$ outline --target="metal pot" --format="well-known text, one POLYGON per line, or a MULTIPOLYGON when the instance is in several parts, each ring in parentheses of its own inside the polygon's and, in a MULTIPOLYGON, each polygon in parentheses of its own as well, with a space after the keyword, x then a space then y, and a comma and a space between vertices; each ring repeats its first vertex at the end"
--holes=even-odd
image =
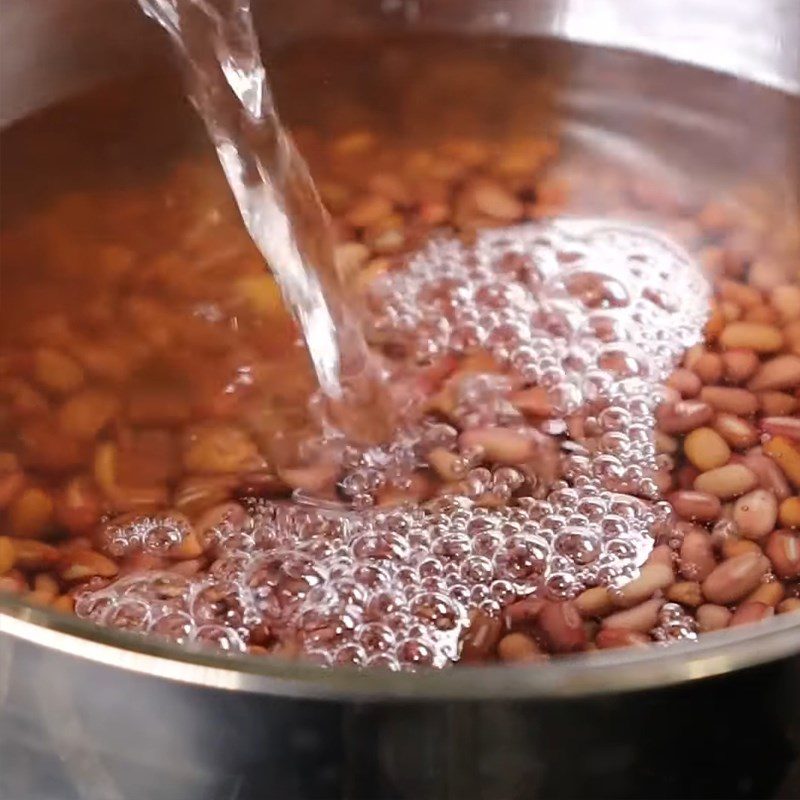
MULTIPOLYGON (((181 650, 0 599, 0 796, 12 800, 251 800, 262 798, 464 798, 499 799, 599 797, 796 797, 800 792, 800 623, 785 616, 767 624, 707 636, 699 643, 562 660, 533 668, 461 668, 444 673, 394 674, 330 670, 257 658, 181 650)), ((266 40, 275 44, 313 34, 395 29, 530 34, 658 54, 676 62, 693 62, 791 94, 800 94, 800 20, 794 0, 731 3, 720 0, 550 0, 373 2, 308 0, 302 4, 264 4, 266 40)), ((0 45, 0 120, 5 124, 157 53, 162 40, 127 0, 5 0, 0 45)), ((788 126, 781 158, 796 165, 796 130, 788 126)), ((655 73, 668 63, 653 61, 655 73)))

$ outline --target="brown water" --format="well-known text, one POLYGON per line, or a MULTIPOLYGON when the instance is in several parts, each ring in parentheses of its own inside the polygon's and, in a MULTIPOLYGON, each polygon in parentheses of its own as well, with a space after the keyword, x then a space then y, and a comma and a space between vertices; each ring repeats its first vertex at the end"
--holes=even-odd
MULTIPOLYGON (((616 590, 638 572, 657 540, 681 545, 654 474, 682 466, 656 449, 653 419, 659 384, 699 333, 710 303, 698 263, 735 270, 757 285, 776 278, 748 266, 767 259, 792 282, 797 228, 786 143, 779 133, 754 147, 728 96, 776 116, 791 109, 784 98, 716 78, 627 56, 531 43, 386 40, 312 43, 276 58, 271 68, 279 100, 334 220, 335 251, 351 297, 364 303, 367 335, 405 406, 391 441, 382 447, 354 447, 326 434, 312 442, 301 470, 284 468, 285 441, 313 431, 315 377, 261 254, 248 240, 212 157, 179 107, 180 92, 148 78, 120 85, 19 125, 3 142, 3 412, 0 423, 10 501, 2 519, 14 532, 50 543, 68 566, 82 537, 110 561, 90 583, 75 583, 63 567, 25 567, 31 586, 43 574, 77 597, 76 613, 104 624, 235 649, 302 650, 321 661, 406 668, 453 661, 476 613, 493 618, 521 597, 567 602, 595 583, 616 590)), ((653 622, 650 639, 694 638, 697 624, 682 606, 670 602, 653 622)))

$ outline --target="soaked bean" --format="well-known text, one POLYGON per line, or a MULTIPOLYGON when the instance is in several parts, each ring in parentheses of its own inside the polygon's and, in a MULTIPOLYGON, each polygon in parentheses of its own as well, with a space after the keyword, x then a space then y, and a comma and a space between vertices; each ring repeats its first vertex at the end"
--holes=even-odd
POLYGON ((703 472, 725 465, 729 460, 731 453, 730 447, 721 435, 713 429, 708 427, 702 427, 694 430, 685 437, 684 444, 684 453, 691 463, 703 472))
POLYGON ((540 615, 545 607, 547 601, 540 598, 528 598, 511 604, 505 610, 503 616, 505 627, 510 630, 526 629, 529 630, 535 627, 540 615))
POLYGON ((103 505, 100 495, 93 481, 87 476, 76 476, 66 483, 55 499, 55 516, 58 522, 62 525, 71 533, 76 535, 91 532, 98 524, 102 515, 103 505))
POLYGON ((11 504, 9 511, 12 532, 17 536, 38 538, 46 535, 51 528, 54 520, 54 506, 53 501, 48 492, 40 488, 32 487, 21 492, 11 504))
POLYGON ((704 472, 697 477, 694 482, 695 490, 716 496, 721 499, 729 499, 745 493, 754 488, 758 483, 758 478, 752 471, 742 464, 729 464, 704 472))
POLYGON ((462 434, 459 439, 459 445, 463 451, 479 447, 483 452, 487 460, 507 464, 514 464, 526 461, 535 454, 535 446, 530 437, 508 429, 500 428, 475 428, 462 434))
POLYGON ((625 610, 616 612, 605 618, 602 623, 604 629, 620 628, 645 634, 656 626, 659 612, 664 603, 664 599, 651 599, 625 610))
POLYGON ((702 581, 709 576, 716 566, 712 540, 707 531, 698 528, 690 531, 684 536, 680 552, 680 571, 684 578, 691 580, 702 581))
POLYGON ((196 427, 190 430, 185 437, 183 457, 184 467, 190 472, 201 474, 233 473, 253 468, 258 465, 259 456, 255 442, 242 430, 236 426, 219 423, 196 427))
POLYGON ((658 591, 664 589, 675 581, 672 564, 654 563, 642 566, 639 577, 626 584, 611 595, 616 605, 625 608, 630 608, 653 596, 658 591))
POLYGON ((774 325, 755 322, 738 321, 728 324, 719 336, 720 345, 726 349, 750 349, 760 353, 772 353, 780 350, 784 344, 784 337, 780 329, 774 325))
POLYGON ((800 531, 785 529, 779 529, 770 534, 765 548, 765 552, 771 563, 776 575, 783 579, 793 579, 800 576, 800 531))
POLYGON ((715 353, 707 352, 703 352, 693 359, 690 368, 697 376, 703 384, 713 384, 720 381, 723 375, 724 369, 724 364, 721 356, 715 353))
POLYGON ((786 416, 794 413, 798 407, 798 400, 792 395, 784 392, 772 391, 763 391, 756 394, 761 413, 769 417, 773 417, 786 416))
POLYGON ((730 536, 721 544, 722 554, 724 559, 731 559, 744 554, 761 554, 761 548, 756 542, 736 536, 730 536))
POLYGON ((718 285, 718 290, 721 297, 745 309, 761 304, 763 297, 762 293, 758 289, 736 281, 722 279, 718 285))
POLYGON ((761 621, 768 618, 774 614, 774 609, 767 605, 759 602, 748 601, 740 605, 733 614, 730 620, 728 627, 735 627, 741 625, 750 624, 761 621))
POLYGON ((796 446, 788 437, 778 435, 771 438, 764 444, 763 451, 780 469, 792 485, 796 488, 800 488, 800 447, 796 446))
POLYGON ((641 646, 650 644, 651 639, 643 633, 637 631, 621 628, 603 628, 598 633, 596 639, 596 644, 599 649, 614 649, 624 647, 641 646))
MULTIPOLYGON (((724 375, 727 381, 734 384, 741 384, 749 380, 756 372, 759 367, 759 359, 756 353, 751 350, 740 349, 738 350, 730 350, 723 353, 722 358, 724 370, 724 375)), ((752 390, 757 390, 757 386, 747 385, 752 390)))
POLYGON ((13 539, 12 543, 14 551, 14 566, 24 571, 31 570, 44 570, 52 567, 58 562, 60 557, 58 549, 46 543, 31 539, 13 539))
POLYGON ((760 486, 772 492, 780 502, 791 494, 789 485, 783 473, 773 460, 766 456, 753 450, 744 457, 743 462, 758 478, 760 486))
POLYGON ((733 519, 740 534, 750 539, 758 540, 764 537, 772 531, 776 523, 778 512, 778 504, 775 494, 765 489, 756 489, 738 498, 734 506, 733 519))
POLYGON ((462 641, 461 650, 461 660, 468 663, 485 661, 494 654, 501 636, 503 626, 499 619, 477 611, 473 616, 469 627, 462 641))
POLYGON ((676 434, 687 433, 709 423, 714 415, 714 409, 705 402, 692 400, 662 405, 657 412, 657 419, 659 427, 665 434, 676 434))
POLYGON ((781 319, 785 322, 789 322, 800 319, 800 286, 785 284, 773 288, 770 294, 770 301, 772 305, 777 311, 781 319))
POLYGON ((695 608, 699 606, 703 603, 703 596, 700 583, 696 581, 680 581, 669 586, 665 593, 666 598, 672 602, 676 602, 688 607, 695 608))
POLYGON ((687 369, 678 369, 670 377, 668 381, 668 385, 677 390, 683 398, 692 398, 698 395, 702 387, 702 381, 698 374, 687 369))
POLYGON ((93 440, 111 422, 119 407, 119 400, 112 392, 96 389, 86 389, 74 395, 59 409, 58 416, 59 424, 64 433, 81 441, 93 440))
POLYGON ((487 181, 483 181, 473 186, 471 190, 471 200, 478 211, 494 219, 506 222, 511 222, 520 218, 524 210, 522 203, 507 190, 499 184, 487 181))
POLYGON ((800 419, 792 417, 771 416, 761 420, 761 428, 766 433, 775 436, 781 436, 796 442, 800 442, 800 419))
POLYGON ((736 556, 725 561, 715 568, 702 583, 703 594, 711 603, 723 604, 735 602, 755 589, 769 569, 769 562, 759 551, 736 556))
POLYGON ((800 528, 800 496, 785 498, 779 507, 779 519, 782 526, 786 528, 800 528))
POLYGON ((746 602, 755 602, 762 603, 771 607, 776 607, 783 599, 785 595, 785 590, 783 584, 779 581, 770 581, 772 582, 763 583, 747 596, 746 602))
POLYGON ((500 659, 506 662, 519 663, 539 662, 547 657, 533 638, 523 633, 516 632, 505 635, 497 644, 497 652, 500 659))
POLYGON ((345 217, 346 221, 355 227, 363 228, 375 223, 381 219, 391 214, 393 210, 393 204, 387 197, 376 194, 372 194, 363 197, 356 202, 347 213, 345 217))
POLYGON ((576 607, 581 615, 585 617, 602 617, 612 612, 615 608, 615 604, 607 588, 598 586, 587 589, 579 595, 574 602, 576 607))
POLYGON ((0 536, 0 575, 6 574, 14 567, 15 559, 15 550, 12 540, 7 536, 0 536))
POLYGON ((726 628, 730 623, 732 616, 732 612, 724 606, 713 604, 703 604, 696 610, 696 616, 699 628, 701 632, 709 632, 726 628))
POLYGON ((746 417, 755 414, 759 407, 758 398, 751 392, 747 390, 729 387, 713 386, 704 386, 700 393, 700 399, 718 411, 732 414, 742 417, 746 417))
POLYGON ((776 357, 762 363, 748 384, 748 388, 752 391, 779 390, 785 390, 795 388, 800 385, 800 356, 789 354, 776 357))
POLYGON ((583 650, 587 643, 587 638, 578 609, 571 601, 551 602, 545 605, 538 617, 538 626, 542 635, 552 650, 557 653, 567 653, 583 650))
POLYGON ((519 411, 528 416, 537 417, 548 417, 552 415, 554 408, 552 403, 546 391, 538 387, 523 390, 512 393, 509 398, 511 402, 519 411))
POLYGON ((796 598, 787 598, 780 603, 776 609, 778 614, 791 613, 800 611, 800 598, 796 598))
POLYGON ((82 384, 84 380, 84 372, 80 365, 67 355, 57 350, 46 348, 41 348, 34 353, 34 374, 37 381, 44 389, 58 395, 67 395, 77 390, 82 384))
POLYGON ((463 459, 456 454, 441 448, 434 448, 427 456, 428 462, 442 479, 449 482, 456 481, 464 477, 466 473, 466 469, 463 459))
POLYGON ((83 581, 93 577, 109 578, 117 574, 119 567, 114 561, 99 553, 91 550, 81 550, 70 554, 65 558, 65 562, 59 572, 61 579, 67 582, 83 581))
POLYGON ((717 433, 725 440, 730 447, 740 450, 746 449, 755 445, 760 441, 760 435, 758 429, 749 422, 734 414, 718 413, 714 419, 712 426, 717 433))

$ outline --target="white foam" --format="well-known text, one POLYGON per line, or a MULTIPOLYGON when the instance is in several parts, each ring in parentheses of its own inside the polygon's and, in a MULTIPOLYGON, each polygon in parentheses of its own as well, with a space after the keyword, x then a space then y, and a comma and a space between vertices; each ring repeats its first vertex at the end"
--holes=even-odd
MULTIPOLYGON (((166 573, 125 577, 100 590, 87 590, 76 605, 76 613, 100 623, 153 632, 182 641, 198 640, 236 651, 245 647, 254 627, 265 626, 281 640, 298 635, 307 656, 325 664, 351 663, 405 669, 423 665, 443 666, 458 657, 458 641, 474 608, 494 613, 517 598, 536 595, 564 600, 597 583, 613 587, 633 577, 653 546, 654 534, 671 520, 671 509, 659 499, 653 473, 658 467, 652 433, 659 386, 689 346, 699 340, 708 309, 709 286, 690 257, 659 236, 638 228, 574 220, 482 232, 472 247, 450 239, 435 240, 410 260, 406 268, 386 274, 372 288, 370 326, 383 344, 409 355, 396 367, 399 376, 438 356, 463 354, 480 345, 508 370, 507 376, 478 375, 462 383, 455 412, 460 430, 498 424, 553 443, 560 453, 559 474, 545 481, 534 467, 480 466, 480 454, 458 451, 457 429, 437 419, 412 417, 388 446, 347 450, 341 490, 356 506, 345 511, 292 503, 255 502, 245 523, 221 525, 216 534, 220 557, 208 575, 188 579, 166 573), (455 492, 416 508, 375 509, 370 505, 383 488, 404 487, 435 445, 460 456, 465 473, 455 492), (507 402, 509 387, 521 383, 545 386, 558 410, 556 418, 534 426, 507 402), (505 502, 487 509, 474 501, 490 492, 505 502), (583 418, 583 432, 566 423, 578 411, 583 418)), ((654 635, 662 641, 693 635, 690 622, 666 606, 654 635)), ((148 538, 140 525, 131 527, 140 542, 148 538)))

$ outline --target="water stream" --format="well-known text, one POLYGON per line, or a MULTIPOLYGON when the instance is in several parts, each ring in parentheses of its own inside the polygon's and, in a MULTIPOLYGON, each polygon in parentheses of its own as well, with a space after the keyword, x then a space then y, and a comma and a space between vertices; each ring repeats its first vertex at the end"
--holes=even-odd
POLYGON ((336 422, 352 434, 357 431, 362 437, 382 426, 375 421, 375 387, 367 349, 355 312, 345 299, 336 271, 329 220, 304 161, 281 122, 273 100, 254 27, 249 0, 139 0, 143 10, 167 31, 180 55, 190 99, 205 124, 249 235, 263 256, 301 328, 322 392, 337 406, 336 422))

